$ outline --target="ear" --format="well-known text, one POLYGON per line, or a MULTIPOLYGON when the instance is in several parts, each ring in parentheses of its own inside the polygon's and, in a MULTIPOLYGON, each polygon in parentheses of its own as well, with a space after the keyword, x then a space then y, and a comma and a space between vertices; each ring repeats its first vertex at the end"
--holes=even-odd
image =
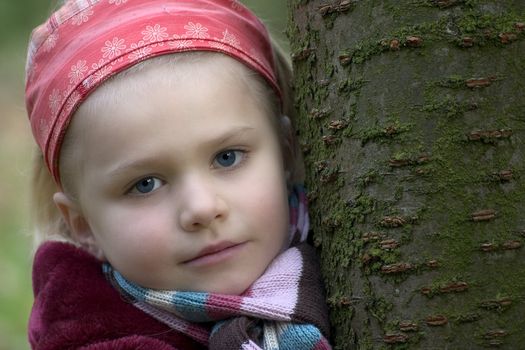
POLYGON ((58 192, 54 194, 53 199, 55 204, 61 213, 64 220, 70 231, 72 240, 94 256, 102 260, 105 260, 104 255, 98 244, 88 223, 77 203, 68 197, 68 195, 63 192, 58 192))
POLYGON ((295 150, 293 144, 293 132, 291 122, 288 116, 282 114, 280 117, 281 139, 283 156, 285 171, 286 169, 287 183, 290 182, 294 166, 295 158, 295 150))

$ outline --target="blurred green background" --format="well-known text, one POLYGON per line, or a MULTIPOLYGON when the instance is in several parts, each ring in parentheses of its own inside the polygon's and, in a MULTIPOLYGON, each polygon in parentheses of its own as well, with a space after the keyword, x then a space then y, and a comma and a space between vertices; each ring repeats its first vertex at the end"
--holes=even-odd
MULTIPOLYGON (((41 0, 0 0, 0 93, 0 109, 1 113, 0 138, 0 350, 20 350, 29 349, 26 333, 26 327, 32 301, 31 278, 31 255, 32 249, 31 226, 29 220, 29 185, 31 173, 31 157, 34 144, 25 112, 23 96, 24 90, 24 70, 27 40, 33 27, 43 22, 56 6, 59 1, 41 0)), ((284 47, 288 48, 283 32, 287 19, 286 0, 245 0, 244 2, 260 16, 284 47)))

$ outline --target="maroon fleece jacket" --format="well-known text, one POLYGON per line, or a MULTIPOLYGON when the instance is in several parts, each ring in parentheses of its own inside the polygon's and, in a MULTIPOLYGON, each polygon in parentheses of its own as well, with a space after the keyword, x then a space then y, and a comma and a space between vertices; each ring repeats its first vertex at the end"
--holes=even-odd
POLYGON ((57 242, 47 242, 40 247, 35 256, 33 267, 33 286, 35 299, 29 322, 29 339, 32 349, 44 350, 59 349, 68 349, 98 350, 109 349, 115 350, 136 349, 172 350, 201 349, 205 348, 184 335, 159 322, 122 299, 121 295, 108 283, 102 272, 101 262, 89 254, 67 243, 57 242))

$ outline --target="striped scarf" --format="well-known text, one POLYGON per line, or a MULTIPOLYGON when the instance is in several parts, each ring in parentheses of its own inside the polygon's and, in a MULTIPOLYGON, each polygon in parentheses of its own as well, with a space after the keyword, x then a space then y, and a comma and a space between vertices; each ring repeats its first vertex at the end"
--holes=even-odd
POLYGON ((187 335, 211 349, 219 350, 246 349, 262 349, 267 350, 290 349, 319 350, 331 348, 327 340, 328 332, 328 319, 320 273, 314 249, 304 243, 308 230, 308 218, 305 194, 301 187, 295 187, 290 199, 290 241, 292 246, 277 256, 264 273, 242 295, 224 295, 215 293, 167 291, 143 288, 127 280, 108 264, 104 264, 104 272, 107 278, 133 305, 174 329, 187 335))

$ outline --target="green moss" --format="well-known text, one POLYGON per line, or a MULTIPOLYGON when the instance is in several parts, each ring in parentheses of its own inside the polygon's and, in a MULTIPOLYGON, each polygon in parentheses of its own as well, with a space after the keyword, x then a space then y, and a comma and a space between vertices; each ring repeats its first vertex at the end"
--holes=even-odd
POLYGON ((466 81, 467 79, 458 75, 453 75, 448 77, 447 77, 436 82, 436 86, 440 87, 451 88, 465 88, 466 86, 466 81))
POLYGON ((478 321, 482 316, 480 313, 476 312, 467 312, 469 311, 462 313, 456 313, 451 315, 451 320, 456 323, 462 324, 463 323, 469 323, 478 321))
POLYGON ((470 111, 478 107, 473 106, 471 102, 458 101, 447 95, 443 100, 437 101, 433 101, 429 104, 424 105, 421 110, 423 112, 430 112, 439 114, 439 116, 444 116, 447 118, 457 118, 463 116, 465 112, 470 111))
MULTIPOLYGON (((331 320, 336 332, 336 348, 347 349, 358 343, 361 348, 380 348, 382 333, 366 317, 372 315, 385 325, 384 330, 391 329, 401 306, 392 307, 397 301, 377 287, 383 284, 408 286, 407 277, 432 280, 433 298, 426 300, 417 289, 412 299, 398 299, 407 302, 407 309, 422 300, 424 307, 414 311, 414 319, 421 319, 432 313, 448 315, 452 327, 427 332, 425 343, 442 336, 448 344, 472 343, 471 333, 462 331, 478 328, 482 338, 487 324, 498 325, 514 317, 522 307, 519 296, 525 285, 525 271, 520 268, 497 275, 499 266, 520 266, 521 251, 481 252, 478 246, 483 242, 491 242, 500 247, 523 229, 519 211, 525 203, 525 186, 518 176, 525 172, 525 166, 520 160, 522 130, 525 115, 523 102, 508 91, 523 91, 523 79, 515 82, 516 67, 525 69, 525 63, 517 57, 503 65, 485 69, 486 56, 516 56, 524 35, 517 32, 515 42, 504 46, 497 35, 504 31, 513 31, 514 22, 524 17, 509 11, 499 14, 483 15, 466 0, 459 5, 449 9, 426 9, 440 18, 429 24, 410 25, 378 34, 347 49, 357 60, 346 70, 334 69, 334 50, 346 51, 338 47, 322 49, 314 57, 296 63, 298 74, 304 74, 295 87, 302 116, 300 128, 302 140, 310 144, 308 187, 318 193, 311 212, 316 244, 322 252, 322 265, 332 312, 331 320), (382 63, 406 65, 408 60, 419 70, 407 79, 424 87, 424 91, 406 95, 385 91, 380 104, 367 90, 377 86, 375 79, 384 79, 387 69, 382 63), (339 145, 327 146, 321 141, 320 129, 326 130, 328 120, 311 120, 307 116, 312 106, 334 106, 334 118, 345 118, 351 123, 348 128, 337 132, 337 136, 347 137, 339 145), (335 181, 324 183, 319 180, 325 174, 311 171, 319 160, 346 161, 345 170, 335 181), (402 244, 402 249, 382 250, 378 241, 365 243, 361 234, 379 228, 388 237, 393 237, 402 244), (437 48, 453 57, 460 54, 462 61, 429 75, 427 66, 433 62, 432 54, 437 48), (511 127, 515 133, 507 139, 487 138, 479 142, 469 141, 468 135, 475 130, 498 130, 511 127), (409 261, 415 266, 411 272, 396 277, 380 273, 382 265, 409 261), (482 89, 468 88, 467 80, 474 77, 486 77, 487 72, 503 78, 482 89), (490 208, 497 210, 496 219, 484 222, 472 222, 472 212, 490 208), (441 289, 453 280, 469 282, 468 290, 461 293, 443 293, 441 289), (340 301, 355 295, 363 297, 372 311, 357 309, 340 301), (385 215, 398 215, 407 221, 398 227, 377 226, 385 215), (420 35, 423 40, 423 47, 410 47, 405 40, 407 35, 420 35), (408 161, 405 167, 392 167, 384 160, 390 153, 394 159, 408 161), (498 296, 511 296, 515 302, 507 307, 498 309, 498 296), (510 167, 515 178, 503 181, 495 173, 510 167), (365 314, 363 324, 352 330, 351 321, 357 312, 365 314), (314 90, 317 80, 333 76, 331 83, 322 86, 319 93, 314 90), (473 37, 473 47, 458 49, 465 35, 473 37), (439 267, 431 269, 424 265, 425 258, 439 259, 439 267), (390 39, 400 39, 400 52, 390 52, 390 39), (393 124, 402 131, 388 135, 384 130, 393 124), (422 154, 428 154, 429 160, 423 163, 416 162, 422 154), (383 55, 381 60, 360 64, 377 55, 383 55), (373 257, 367 264, 362 261, 364 253, 373 257), (354 85, 357 76, 365 85, 354 85), (455 66, 460 74, 451 76, 455 66), (365 140, 359 148, 358 137, 365 140), (418 69, 418 61, 427 62, 418 69)), ((399 9, 414 6, 412 1, 387 1, 387 5, 399 10, 390 16, 406 19, 399 9)), ((313 37, 304 38, 310 48, 323 43, 318 40, 326 34, 322 28, 313 37)), ((513 321, 509 323, 509 338, 521 333, 513 321)), ((405 344, 383 348, 419 348, 411 339, 405 344)))
POLYGON ((376 126, 360 131, 357 136, 361 141, 362 145, 364 145, 370 141, 387 142, 392 141, 400 135, 400 134, 408 132, 413 128, 413 124, 403 124, 399 119, 395 119, 387 122, 386 126, 376 126))
POLYGON ((349 79, 340 83, 338 87, 338 91, 341 93, 347 93, 355 92, 362 88, 363 86, 366 82, 363 78, 358 78, 354 79, 349 79))
POLYGON ((480 0, 451 0, 447 1, 429 0, 414 0, 410 3, 416 6, 432 7, 436 7, 442 9, 447 9, 452 7, 459 6, 471 8, 477 5, 480 0))
POLYGON ((360 223, 364 222, 365 218, 368 214, 372 213, 375 207, 375 201, 372 197, 362 194, 355 199, 350 207, 345 211, 347 212, 346 219, 351 221, 350 223, 356 222, 360 222, 360 223))
MULTIPOLYGON (((370 333, 370 332, 365 329, 362 337, 358 338, 358 343, 357 348, 361 350, 374 350, 376 349, 373 338, 370 333)), ((349 349, 349 346, 345 347, 345 345, 341 345, 338 349, 345 350, 349 349)), ((351 344, 353 343, 348 343, 351 344)))
POLYGON ((368 300, 366 304, 367 308, 373 317, 380 323, 384 323, 386 319, 388 313, 392 308, 392 303, 388 302, 385 298, 379 297, 375 297, 368 300))
POLYGON ((398 201, 402 199, 403 198, 404 188, 403 186, 396 186, 394 193, 394 199, 398 201))
POLYGON ((524 17, 513 13, 508 13, 500 15, 484 14, 476 10, 466 11, 461 15, 450 14, 435 21, 416 25, 407 26, 388 33, 382 33, 381 37, 377 36, 358 43, 353 47, 342 50, 352 54, 352 63, 361 64, 375 56, 390 51, 396 51, 400 49, 417 49, 429 43, 444 42, 454 43, 460 46, 464 46, 463 38, 467 36, 472 39, 472 46, 477 45, 484 46, 490 44, 498 46, 504 45, 500 36, 501 33, 510 33, 514 34, 511 41, 523 40, 525 33, 516 30, 515 23, 524 21, 524 17), (421 44, 415 45, 410 42, 409 37, 421 37, 421 44), (451 34, 450 27, 452 23, 456 29, 458 34, 451 34), (394 47, 392 43, 394 39, 398 42, 394 47))
POLYGON ((377 170, 376 169, 372 169, 370 170, 369 170, 364 174, 358 177, 356 185, 358 190, 362 190, 371 184, 377 182, 379 178, 379 174, 377 170))

